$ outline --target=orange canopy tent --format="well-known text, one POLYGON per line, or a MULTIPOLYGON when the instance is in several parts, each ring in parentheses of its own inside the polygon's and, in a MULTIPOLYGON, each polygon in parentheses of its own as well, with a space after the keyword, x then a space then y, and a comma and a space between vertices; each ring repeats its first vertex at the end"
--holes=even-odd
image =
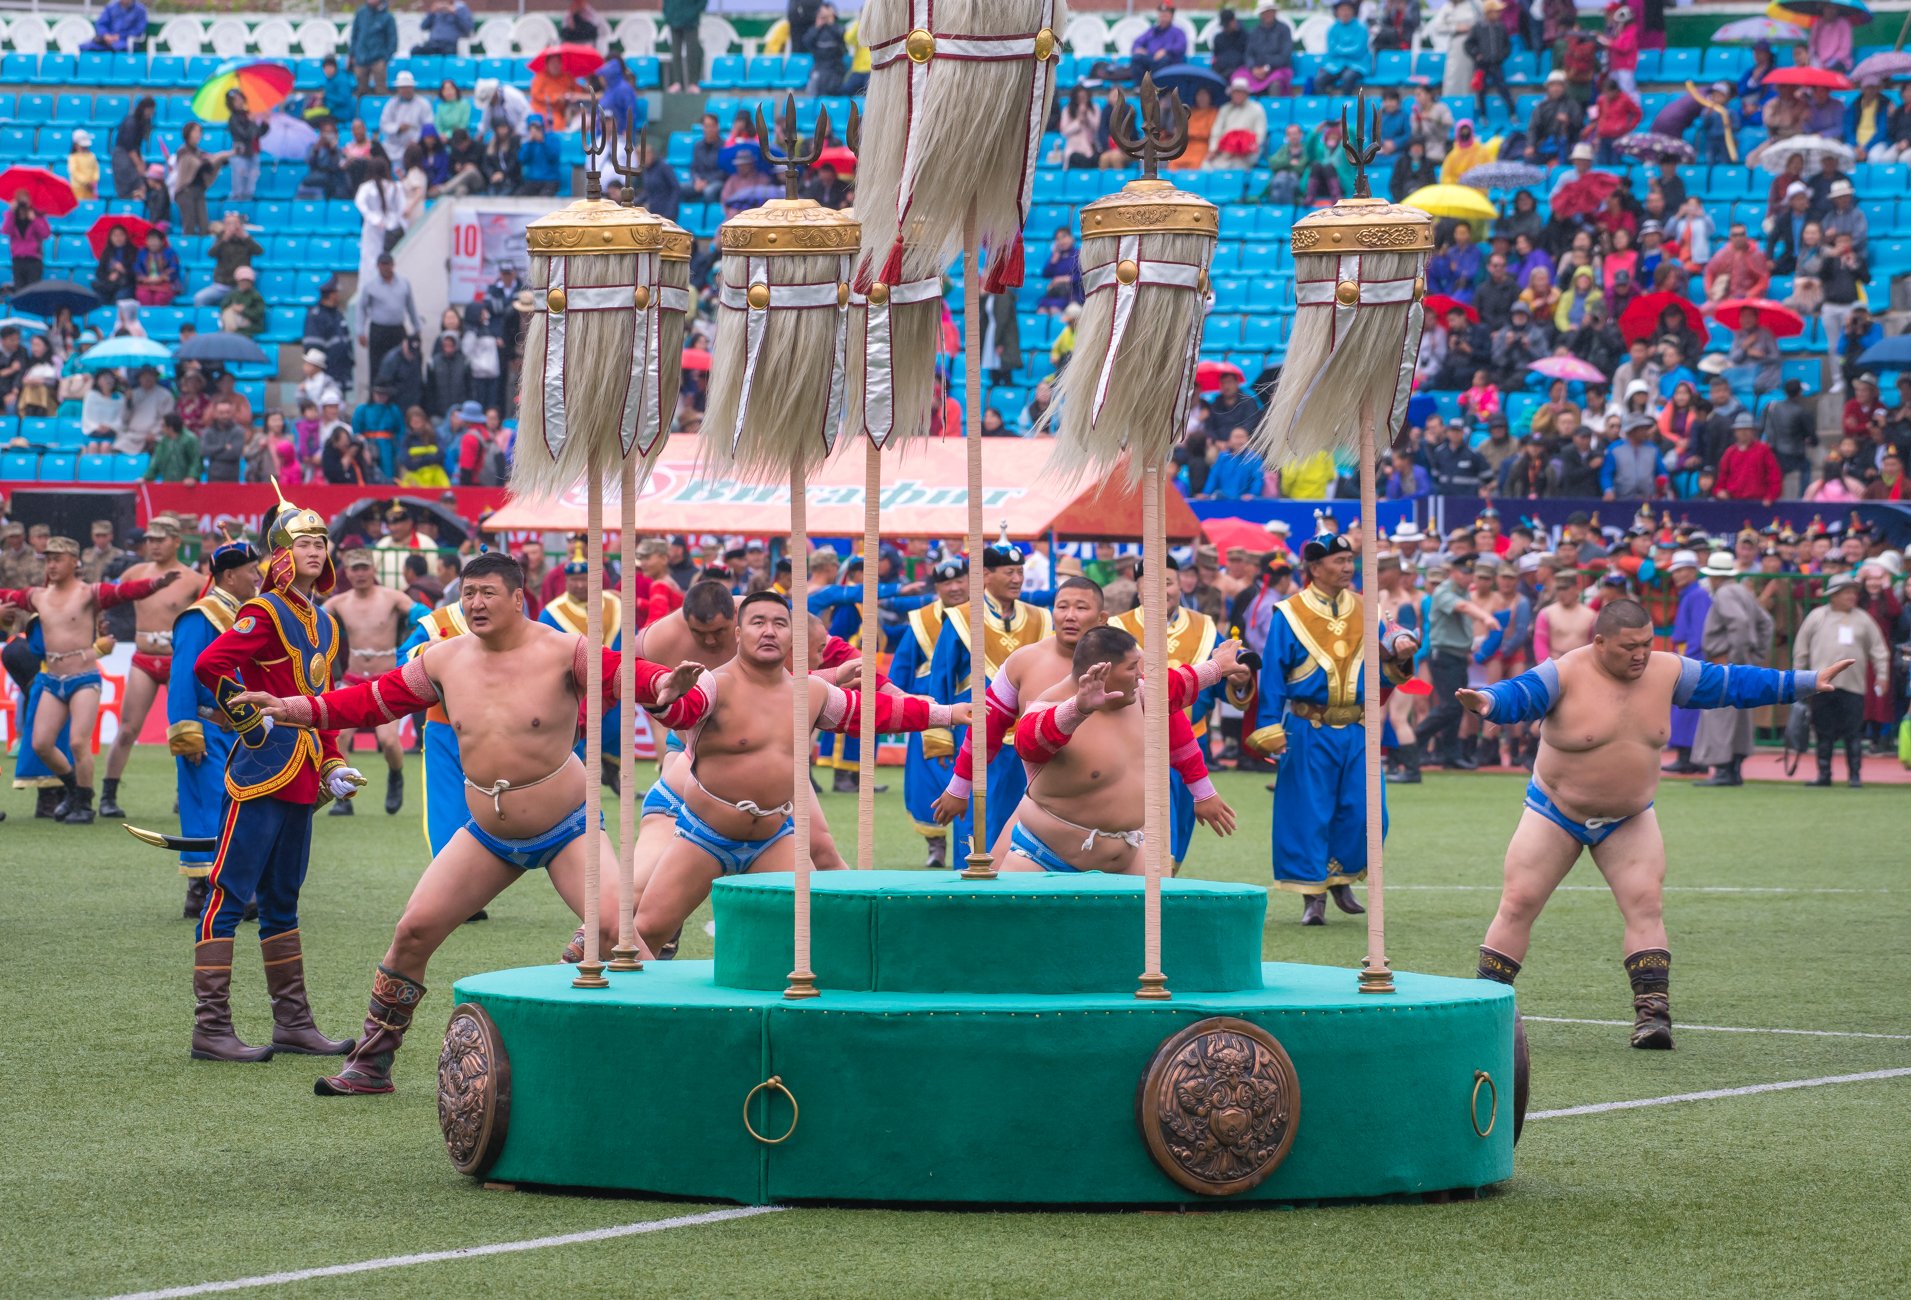
MULTIPOLYGON (((992 538, 1005 521, 1010 537, 1026 541, 1053 533, 1071 538, 1122 540, 1140 539, 1140 493, 1122 482, 1051 483, 1044 474, 1057 445, 1052 438, 988 440, 984 446, 985 519, 992 538)), ((700 437, 676 434, 661 453, 638 504, 638 525, 646 533, 780 534, 788 531, 788 487, 750 486, 705 470, 699 463, 700 437)), ((958 538, 967 534, 966 465, 963 439, 919 439, 887 459, 882 505, 884 534, 905 537, 958 538)), ((860 455, 833 458, 810 483, 807 501, 809 533, 822 536, 860 536, 864 517, 864 466, 860 455)), ((541 503, 513 500, 483 521, 485 531, 581 531, 585 526, 584 490, 581 482, 557 502, 541 503)), ((1167 530, 1171 538, 1193 539, 1201 525, 1179 492, 1168 493, 1167 530)), ((615 518, 615 484, 606 485, 606 518, 615 518)))

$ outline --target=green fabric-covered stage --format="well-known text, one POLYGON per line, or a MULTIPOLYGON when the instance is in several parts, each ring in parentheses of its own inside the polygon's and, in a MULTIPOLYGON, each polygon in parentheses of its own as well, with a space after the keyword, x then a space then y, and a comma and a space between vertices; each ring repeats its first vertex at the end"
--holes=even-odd
POLYGON ((573 990, 571 966, 499 971, 459 981, 455 1000, 478 1005, 493 1024, 450 1035, 440 1077, 452 1156, 472 1172, 509 1182, 645 1191, 753 1203, 806 1200, 1093 1204, 1351 1198, 1480 1188, 1512 1174, 1514 996, 1493 982, 1398 974, 1395 995, 1360 995, 1353 970, 1259 962, 1266 893, 1251 886, 1165 881, 1163 961, 1172 1001, 1136 1001, 1142 938, 1142 882, 1128 877, 1011 875, 986 883, 926 872, 842 872, 813 877, 813 962, 822 996, 799 1002, 781 997, 791 963, 792 876, 721 880, 714 891, 717 961, 656 963, 601 990, 573 990), (1256 1049, 1228 1022, 1148 1075, 1167 1039, 1218 1016, 1270 1033, 1279 1048, 1256 1049), (1145 1134, 1151 1126, 1174 1154, 1158 1160, 1145 1134), (1239 1190, 1213 1187, 1254 1168, 1239 1190))

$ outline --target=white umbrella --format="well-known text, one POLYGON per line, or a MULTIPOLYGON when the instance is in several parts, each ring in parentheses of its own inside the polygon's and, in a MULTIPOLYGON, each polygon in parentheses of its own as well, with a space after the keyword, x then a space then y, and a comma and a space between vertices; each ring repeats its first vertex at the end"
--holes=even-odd
POLYGON ((260 143, 261 152, 279 161, 303 161, 309 148, 318 140, 318 131, 303 120, 284 113, 271 113, 267 119, 267 129, 260 143))
POLYGON ((1798 135, 1767 144, 1759 156, 1760 166, 1774 175, 1782 174, 1790 157, 1796 154, 1805 156, 1807 174, 1819 166, 1826 155, 1834 157, 1842 168, 1848 168, 1854 164, 1855 155, 1851 146, 1834 139, 1818 135, 1798 135))

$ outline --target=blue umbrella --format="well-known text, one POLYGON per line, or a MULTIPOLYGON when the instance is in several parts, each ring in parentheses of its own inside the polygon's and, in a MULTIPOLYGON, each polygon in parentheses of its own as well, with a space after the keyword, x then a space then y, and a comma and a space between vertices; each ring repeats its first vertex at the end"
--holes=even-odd
POLYGON ((165 346, 149 338, 123 336, 105 340, 74 359, 72 368, 86 372, 127 367, 135 368, 146 364, 168 370, 172 364, 172 355, 165 346))
POLYGON ((1487 163, 1471 168, 1460 177, 1460 183, 1482 190, 1531 188, 1543 185, 1547 177, 1546 168, 1519 162, 1508 161, 1487 163))
POLYGON ((1858 359, 1859 366, 1886 369, 1898 369, 1911 368, 1911 332, 1888 337, 1864 351, 1858 359))
POLYGON ((10 305, 14 310, 50 319, 62 307, 68 308, 76 317, 100 307, 102 301, 90 288, 70 281, 54 279, 37 281, 14 292, 10 305))
POLYGON ((1154 85, 1163 93, 1174 91, 1184 105, 1193 106, 1196 92, 1200 89, 1207 89, 1217 105, 1226 97, 1227 83, 1211 67, 1199 64, 1183 63, 1168 66, 1152 74, 1154 85))
POLYGON ((738 158, 748 156, 760 172, 764 167, 764 156, 758 143, 752 140, 741 140, 725 146, 720 150, 718 158, 720 168, 727 174, 736 172, 738 158))

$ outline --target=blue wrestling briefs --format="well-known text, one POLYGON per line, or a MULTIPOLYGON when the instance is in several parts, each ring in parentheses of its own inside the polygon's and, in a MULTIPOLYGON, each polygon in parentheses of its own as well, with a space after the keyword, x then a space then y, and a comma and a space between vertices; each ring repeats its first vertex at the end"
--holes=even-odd
POLYGON ((479 826, 475 820, 468 821, 464 827, 482 847, 508 864, 521 870, 546 869, 564 848, 586 832, 585 808, 580 804, 574 812, 549 830, 533 838, 522 840, 509 840, 496 837, 479 826))
POLYGON ((1080 870, 1059 857, 1048 845, 1028 831, 1025 826, 1018 822, 1012 827, 1009 851, 1020 855, 1035 863, 1045 872, 1079 874, 1080 870))
POLYGON ((686 752, 686 745, 681 735, 674 731, 667 731, 664 748, 666 752, 686 752))
POLYGON ((787 816, 774 834, 764 840, 737 840, 722 836, 679 799, 677 813, 676 835, 686 840, 715 859, 723 875, 739 874, 748 871, 765 850, 793 832, 793 820, 787 816))
POLYGON ((96 670, 65 677, 59 677, 43 672, 36 674, 34 684, 46 694, 64 703, 70 701, 75 694, 84 689, 100 689, 102 682, 101 675, 96 670))
POLYGON ((1558 826, 1584 846, 1596 847, 1636 814, 1618 818, 1593 818, 1584 823, 1576 822, 1563 814, 1538 785, 1536 780, 1531 780, 1524 799, 1525 806, 1558 826))
POLYGON ((660 815, 676 818, 680 816, 684 800, 661 779, 652 785, 646 793, 642 802, 640 816, 645 817, 660 815))

